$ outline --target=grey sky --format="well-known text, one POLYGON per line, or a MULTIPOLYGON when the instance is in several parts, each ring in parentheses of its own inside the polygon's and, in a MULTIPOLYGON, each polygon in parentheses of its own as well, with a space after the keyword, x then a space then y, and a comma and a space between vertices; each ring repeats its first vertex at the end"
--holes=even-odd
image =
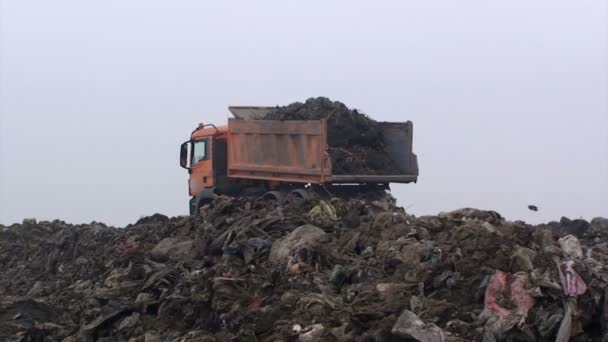
POLYGON ((415 148, 422 172, 418 184, 393 186, 399 203, 418 216, 468 206, 497 210, 508 218, 537 222, 568 217, 608 216, 608 2, 603 0, 419 1, 108 1, 0 1, 0 223, 8 224, 29 217, 84 222, 96 220, 122 226, 154 211, 172 215, 187 213, 187 173, 178 166, 178 148, 198 122, 225 123, 228 105, 282 105, 313 96, 327 96, 367 112, 380 121, 413 120, 415 148), (541 207, 536 214, 526 209, 529 203, 541 207))

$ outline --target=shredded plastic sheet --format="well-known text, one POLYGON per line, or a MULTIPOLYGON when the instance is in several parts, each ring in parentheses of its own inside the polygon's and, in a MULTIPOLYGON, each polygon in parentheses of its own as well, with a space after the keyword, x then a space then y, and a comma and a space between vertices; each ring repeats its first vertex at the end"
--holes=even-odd
POLYGON ((572 324, 573 308, 575 304, 572 302, 572 298, 565 303, 564 312, 564 317, 561 322, 555 341, 558 342, 568 342, 572 334, 572 324))
POLYGON ((570 260, 560 264, 560 263, 556 261, 559 275, 563 290, 565 295, 571 297, 575 297, 581 295, 585 293, 587 289, 587 285, 580 276, 573 268, 574 262, 570 260))
POLYGON ((579 239, 572 235, 567 235, 557 240, 560 246, 564 255, 569 258, 576 259, 581 259, 583 256, 583 252, 581 243, 579 239))
POLYGON ((558 342, 568 342, 572 334, 572 322, 576 304, 576 298, 587 291, 587 285, 580 276, 574 269, 575 262, 570 259, 580 259, 583 255, 582 247, 580 241, 575 237, 570 234, 558 240, 563 253, 569 260, 562 262, 557 258, 554 259, 558 270, 560 280, 564 294, 569 297, 564 303, 564 316, 560 325, 555 341, 558 342))

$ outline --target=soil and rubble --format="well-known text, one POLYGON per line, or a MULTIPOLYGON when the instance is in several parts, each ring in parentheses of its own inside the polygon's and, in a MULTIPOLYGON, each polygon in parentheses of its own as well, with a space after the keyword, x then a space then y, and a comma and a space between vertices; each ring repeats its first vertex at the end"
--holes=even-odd
POLYGON ((347 199, 287 199, 282 202, 245 197, 240 198, 218 197, 195 217, 168 217, 157 214, 120 229, 95 222, 83 225, 31 220, 0 228, 0 341, 449 341, 608 341, 608 219, 597 218, 590 222, 568 219, 536 226, 506 220, 495 212, 467 208, 432 216, 414 217, 395 205, 392 196, 377 194, 347 199))
POLYGON ((332 164, 333 174, 398 174, 402 173, 396 163, 385 150, 386 145, 380 123, 355 109, 349 109, 345 104, 322 97, 308 99, 304 103, 296 102, 289 105, 275 108, 268 114, 259 119, 274 120, 310 120, 327 119, 329 153, 332 164))

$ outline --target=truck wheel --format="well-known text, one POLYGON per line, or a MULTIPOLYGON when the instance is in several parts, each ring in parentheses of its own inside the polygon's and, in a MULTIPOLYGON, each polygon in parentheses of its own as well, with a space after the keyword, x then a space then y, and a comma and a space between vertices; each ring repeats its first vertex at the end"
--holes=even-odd
POLYGON ((261 196, 261 199, 266 200, 274 200, 280 202, 282 202, 285 196, 285 193, 278 191, 269 191, 267 192, 261 196))
POLYGON ((197 196, 192 198, 190 202, 190 215, 198 215, 200 212, 200 208, 205 205, 210 203, 218 196, 214 192, 214 188, 208 188, 210 189, 205 189, 198 194, 197 196))
POLYGON ((307 189, 295 189, 290 192, 289 195, 295 198, 298 198, 304 200, 308 200, 312 198, 313 196, 311 192, 307 189))
POLYGON ((287 198, 288 202, 293 203, 301 203, 317 199, 319 196, 310 188, 302 188, 300 189, 295 189, 290 192, 289 193, 287 198))

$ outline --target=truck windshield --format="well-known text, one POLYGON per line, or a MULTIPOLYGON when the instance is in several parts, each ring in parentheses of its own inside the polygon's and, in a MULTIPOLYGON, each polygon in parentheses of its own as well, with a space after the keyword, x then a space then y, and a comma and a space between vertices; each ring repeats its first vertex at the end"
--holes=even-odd
POLYGON ((193 159, 193 163, 196 163, 202 160, 204 160, 208 159, 207 156, 207 139, 204 140, 196 141, 194 143, 193 159))

